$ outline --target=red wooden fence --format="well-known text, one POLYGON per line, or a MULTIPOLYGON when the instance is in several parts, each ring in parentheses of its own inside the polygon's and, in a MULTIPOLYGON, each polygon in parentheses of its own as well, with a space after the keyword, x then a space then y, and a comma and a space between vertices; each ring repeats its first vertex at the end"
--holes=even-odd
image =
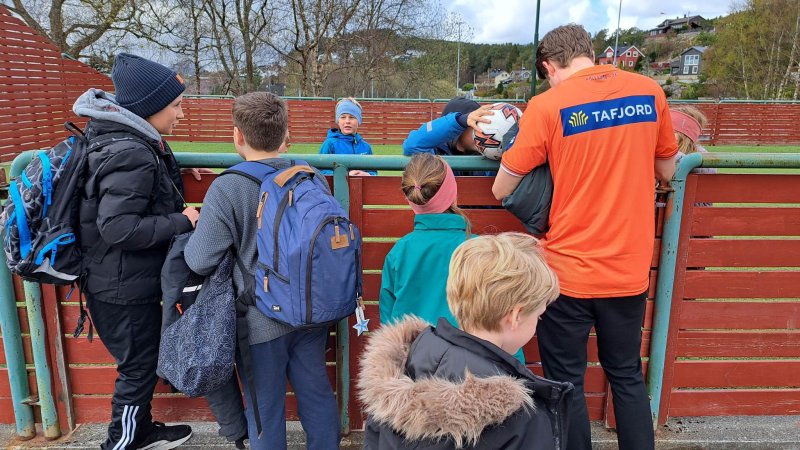
MULTIPOLYGON (((715 202, 715 207, 685 207, 679 253, 661 416, 686 416, 760 414, 800 414, 800 286, 798 254, 800 250, 800 175, 738 175, 690 175, 688 183, 686 205, 702 202, 715 202)), ((78 316, 76 297, 66 302, 64 288, 43 287, 43 305, 53 377, 53 387, 63 425, 70 401, 77 423, 107 421, 115 371, 113 361, 100 342, 88 343, 85 335, 74 338, 69 334, 78 316), (64 349, 66 369, 61 374, 55 360, 58 339, 64 349), (68 392, 61 391, 59 379, 67 380, 68 392)), ((365 240, 363 260, 367 316, 378 324, 378 296, 383 260, 395 239, 411 231, 413 219, 402 198, 397 177, 368 177, 350 179, 351 218, 361 229, 365 240)), ((156 419, 181 420, 212 420, 203 400, 170 393, 165 386, 158 386, 153 408, 156 419)), ((585 391, 591 419, 613 420, 606 378, 598 363, 595 339, 591 336, 588 346, 589 362, 585 391)), ((468 211, 478 234, 521 229, 517 221, 502 209, 480 209, 468 211)), ((497 205, 490 193, 491 178, 471 177, 458 179, 461 204, 497 205)), ((0 423, 13 423, 9 390, 2 352, 0 352, 0 423)), ((213 177, 208 176, 200 183, 187 179, 187 202, 200 202, 213 177)), ((351 332, 351 373, 355 378, 360 354, 366 341, 351 332)), ((30 341, 24 304, 18 305, 27 362, 32 363, 30 341)), ((536 338, 524 348, 530 367, 541 374, 536 338)), ((648 302, 641 356, 648 356, 653 303, 648 302)), ((352 395, 350 413, 352 427, 357 430, 362 424, 360 406, 352 395)), ((290 394, 286 405, 289 417, 296 418, 294 399, 290 394)), ((328 356, 331 379, 334 383, 335 356, 332 351, 328 356)), ((655 286, 657 258, 653 256, 651 286, 655 286)), ((655 239, 654 254, 658 255, 659 239, 655 239)), ((17 283, 17 300, 24 298, 17 283)))
POLYGON ((113 86, 109 78, 80 62, 63 58, 56 46, 27 26, 20 20, 12 16, 5 7, 0 6, 0 161, 9 161, 21 151, 50 147, 65 137, 64 122, 68 120, 81 123, 72 112, 72 106, 77 97, 89 87, 113 90, 113 86))
POLYGON ((685 205, 696 205, 684 208, 678 252, 675 288, 672 302, 671 323, 661 406, 661 415, 677 416, 800 414, 800 268, 800 175, 720 174, 716 175, 690 175, 687 181, 685 205), (699 203, 710 203, 714 206, 695 206, 699 203))

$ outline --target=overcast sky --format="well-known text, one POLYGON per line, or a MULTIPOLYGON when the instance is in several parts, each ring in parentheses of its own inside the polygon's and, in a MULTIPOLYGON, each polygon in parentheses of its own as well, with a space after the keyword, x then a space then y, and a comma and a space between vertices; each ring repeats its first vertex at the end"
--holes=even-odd
MULTIPOLYGON (((536 9, 536 0, 443 0, 444 5, 451 11, 457 11, 473 30, 472 43, 532 43, 534 34, 536 9)), ((730 13, 732 0, 622 0, 621 28, 637 27, 641 29, 653 28, 665 19, 687 15, 700 15, 706 18, 713 18, 730 13)), ((571 22, 581 24, 592 34, 603 28, 616 29, 619 4, 619 0, 541 0, 540 37, 554 27, 571 22)))

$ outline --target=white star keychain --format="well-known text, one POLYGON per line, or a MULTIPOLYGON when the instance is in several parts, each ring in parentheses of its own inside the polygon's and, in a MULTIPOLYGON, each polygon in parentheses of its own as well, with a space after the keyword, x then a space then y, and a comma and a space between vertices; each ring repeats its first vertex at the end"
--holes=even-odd
POLYGON ((356 317, 356 324, 352 326, 357 332, 358 337, 359 336, 368 330, 368 324, 370 319, 365 319, 363 299, 364 298, 360 297, 358 299, 358 305, 355 311, 356 317))

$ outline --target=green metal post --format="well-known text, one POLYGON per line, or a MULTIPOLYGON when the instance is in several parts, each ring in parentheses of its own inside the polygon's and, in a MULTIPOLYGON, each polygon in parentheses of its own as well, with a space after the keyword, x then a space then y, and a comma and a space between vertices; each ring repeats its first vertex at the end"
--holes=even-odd
MULTIPOLYGON (((349 405, 350 389, 350 367, 349 322, 348 318, 341 319, 337 326, 337 394, 339 398, 341 434, 345 435, 350 433, 349 405)), ((348 167, 338 164, 334 164, 334 195, 341 205, 345 212, 349 215, 350 201, 349 195, 348 174, 348 167)))
POLYGON ((535 31, 533 49, 533 64, 531 78, 531 97, 535 96, 536 94, 537 73, 536 66, 536 55, 538 46, 539 36, 539 24, 540 10, 541 0, 537 0, 536 12, 535 27, 535 31))
POLYGON ((16 425, 17 437, 24 440, 33 438, 36 434, 33 410, 31 406, 22 402, 30 397, 30 389, 28 381, 19 320, 11 274, 6 263, 6 258, 3 251, 2 262, 0 266, 0 324, 0 334, 2 334, 12 402, 16 425))
POLYGON ((51 377, 46 348, 46 332, 42 312, 41 291, 39 283, 24 281, 25 297, 32 343, 32 347, 38 393, 38 403, 40 410, 45 439, 55 439, 61 436, 58 416, 51 387, 51 377))
POLYGON ((647 386, 650 399, 652 419, 655 427, 658 422, 660 404, 662 392, 671 309, 681 222, 684 201, 686 177, 690 171, 702 163, 702 153, 695 153, 682 158, 679 163, 671 183, 674 190, 671 201, 666 203, 672 207, 671 211, 667 211, 667 218, 663 228, 655 304, 647 378, 647 386))

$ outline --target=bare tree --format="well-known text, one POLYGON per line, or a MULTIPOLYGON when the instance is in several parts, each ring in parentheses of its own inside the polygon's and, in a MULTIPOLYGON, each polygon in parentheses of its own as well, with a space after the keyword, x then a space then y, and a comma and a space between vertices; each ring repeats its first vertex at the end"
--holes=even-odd
POLYGON ((348 48, 342 49, 343 59, 349 58, 349 62, 354 70, 348 71, 356 75, 350 78, 355 92, 372 91, 375 80, 386 81, 396 71, 395 60, 409 58, 407 37, 426 36, 434 34, 437 23, 441 23, 441 9, 431 4, 430 0, 361 0, 361 4, 353 19, 353 30, 349 39, 344 42, 348 48), (359 50, 354 52, 349 49, 359 50))
POLYGON ((89 57, 85 50, 98 41, 107 33, 114 28, 131 21, 136 14, 136 9, 132 0, 52 0, 45 2, 14 0, 3 0, 4 4, 14 13, 18 15, 29 26, 55 43, 61 51, 75 57, 89 57))
POLYGON ((282 11, 280 22, 287 24, 264 42, 297 68, 301 88, 304 95, 318 96, 322 94, 325 81, 332 71, 337 69, 334 59, 334 52, 350 29, 352 19, 360 6, 361 0, 291 0, 288 10, 282 11))
POLYGON ((272 27, 274 9, 266 1, 246 0, 206 0, 202 6, 208 20, 211 32, 211 46, 229 80, 229 91, 237 95, 258 89, 259 79, 256 60, 263 56, 263 49, 260 43, 267 39, 266 35, 272 27))

